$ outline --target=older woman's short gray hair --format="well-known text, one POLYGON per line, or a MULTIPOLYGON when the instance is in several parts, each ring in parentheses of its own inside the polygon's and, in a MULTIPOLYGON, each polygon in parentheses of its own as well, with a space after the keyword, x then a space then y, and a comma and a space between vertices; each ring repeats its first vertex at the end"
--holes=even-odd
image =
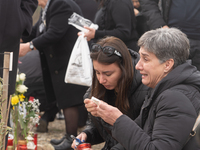
POLYGON ((189 45, 189 41, 186 35, 178 29, 174 28, 165 29, 161 28, 158 29, 149 31, 142 35, 138 42, 138 46, 142 47, 149 52, 150 52, 154 53, 156 57, 160 60, 160 63, 162 63, 170 59, 173 59, 174 61, 174 68, 179 65, 183 63, 188 59, 189 55, 189 50, 190 46, 189 45))

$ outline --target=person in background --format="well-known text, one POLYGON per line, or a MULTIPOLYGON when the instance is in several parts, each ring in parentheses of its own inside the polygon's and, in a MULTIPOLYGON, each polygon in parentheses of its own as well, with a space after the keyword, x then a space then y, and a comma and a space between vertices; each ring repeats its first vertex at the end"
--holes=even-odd
MULTIPOLYGON (((123 147, 118 141, 113 138, 111 132, 113 127, 102 120, 102 119, 92 113, 96 110, 98 105, 92 101, 91 97, 93 96, 106 102, 111 105, 116 107, 132 119, 135 119, 139 115, 141 107, 143 103, 145 94, 146 94, 149 88, 141 83, 141 76, 138 71, 134 69, 135 66, 139 59, 138 53, 127 49, 126 45, 118 38, 112 36, 99 40, 96 44, 92 44, 91 49, 91 53, 90 55, 93 62, 94 72, 92 85, 85 95, 86 99, 84 100, 85 106, 89 112, 91 112, 93 116, 91 116, 91 124, 88 124, 86 129, 76 137, 82 141, 84 141, 93 144, 99 144, 97 143, 105 142, 103 149, 109 150, 110 149, 117 149, 123 147)), ((75 150, 75 140, 72 145, 75 150)))
POLYGON ((139 48, 140 59, 136 65, 136 69, 142 74, 142 83, 151 88, 149 92, 146 96, 139 117, 134 121, 126 115, 122 113, 119 109, 108 104, 100 100, 98 107, 93 106, 90 110, 92 115, 99 117, 112 126, 111 134, 117 141, 127 149, 146 150, 146 149, 151 150, 159 149, 166 150, 199 150, 195 136, 191 136, 193 127, 200 110, 200 73, 195 66, 189 64, 187 61, 189 54, 189 41, 186 35, 178 29, 174 28, 164 29, 161 28, 149 31, 143 34, 138 42, 139 48))
POLYGON ((95 15, 98 9, 98 3, 94 0, 83 0, 85 1, 81 0, 74 0, 78 5, 81 9, 83 14, 83 17, 90 20, 91 21, 93 21, 95 17, 95 15))
POLYGON ((141 11, 141 7, 139 1, 137 0, 132 0, 133 5, 134 7, 134 11, 136 18, 137 23, 136 24, 136 29, 139 36, 140 38, 141 36, 141 35, 145 33, 145 32, 149 30, 149 28, 148 28, 145 16, 143 15, 141 11))
POLYGON ((184 0, 186 1, 180 0, 159 0, 161 1, 155 0, 139 0, 140 3, 142 8, 142 13, 145 15, 147 19, 147 23, 150 29, 154 29, 162 27, 165 28, 175 27, 179 29, 186 34, 190 41, 190 54, 189 59, 191 59, 192 65, 196 66, 199 71, 200 69, 200 16, 200 4, 199 0, 184 0))
POLYGON ((134 8, 134 13, 136 17, 140 12, 141 10, 140 4, 138 0, 132 0, 132 1, 134 8))
MULTIPOLYGON (((18 1, 14 0, 1 0, 0 3, 0 21, 1 19, 0 28, 0 77, 3 78, 3 72, 4 52, 13 52, 12 71, 9 71, 9 79, 8 94, 8 98, 15 92, 15 88, 17 69, 18 60, 19 48, 20 38, 22 34, 27 36, 31 33, 32 21, 32 16, 37 6, 37 0, 22 0, 18 1)), ((5 147, 7 144, 7 138, 9 137, 6 137, 6 142, 5 147)))
POLYGON ((71 84, 64 83, 64 79, 66 72, 67 67, 71 52, 76 41, 78 36, 77 37, 78 30, 74 27, 68 24, 68 19, 74 11, 78 14, 83 15, 78 5, 72 0, 38 0, 38 5, 42 7, 43 11, 42 10, 41 16, 38 21, 33 27, 32 33, 28 38, 22 37, 24 43, 20 44, 20 52, 19 56, 24 56, 28 52, 32 50, 39 50, 42 69, 43 79, 46 94, 48 102, 52 102, 56 101, 59 108, 63 110, 63 112, 65 119, 66 134, 61 142, 57 145, 53 145, 56 150, 67 150, 71 149, 72 138, 70 138, 70 134, 77 135, 78 121, 79 119, 78 106, 83 105, 83 96, 87 88, 87 87, 71 84))
POLYGON ((37 6, 37 0, 24 0, 20 1, 9 0, 5 1, 0 1, 0 18, 1 22, 0 27, 0 56, 0 77, 4 76, 3 75, 3 53, 6 52, 13 52, 13 66, 12 71, 9 72, 9 88, 8 92, 10 96, 12 94, 15 92, 15 88, 17 69, 18 61, 19 49, 20 39, 21 35, 27 36, 31 33, 32 21, 32 16, 37 6))
MULTIPOLYGON (((85 38, 86 36, 88 41, 93 40, 93 43, 96 43, 98 39, 100 39, 106 36, 114 36, 121 39, 126 45, 129 48, 133 50, 138 51, 137 41, 138 39, 138 35, 136 29, 136 20, 133 9, 133 5, 130 0, 95 0, 100 4, 100 8, 97 12, 94 21, 94 23, 98 25, 99 26, 98 30, 92 29, 94 28, 84 27, 89 30, 89 32, 85 32, 85 38)), ((81 35, 80 31, 78 35, 81 35)))

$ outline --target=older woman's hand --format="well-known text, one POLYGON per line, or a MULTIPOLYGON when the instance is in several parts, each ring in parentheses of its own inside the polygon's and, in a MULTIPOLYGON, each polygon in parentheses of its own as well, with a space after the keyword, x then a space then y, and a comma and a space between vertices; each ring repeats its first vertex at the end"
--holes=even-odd
POLYGON ((118 118, 122 115, 124 114, 117 108, 107 104, 108 103, 106 103, 102 101, 100 101, 98 106, 97 109, 97 116, 101 117, 104 121, 111 125, 114 125, 115 121, 116 123, 117 118, 118 118))
MULTIPOLYGON (((85 32, 84 33, 84 37, 87 37, 87 41, 89 41, 95 37, 95 34, 96 30, 92 28, 86 27, 83 27, 88 30, 85 32)), ((78 35, 79 36, 83 33, 79 32, 78 35)))
POLYGON ((97 104, 96 104, 90 99, 86 99, 84 100, 85 106, 88 112, 90 112, 93 116, 98 117, 99 117, 97 114, 97 104))

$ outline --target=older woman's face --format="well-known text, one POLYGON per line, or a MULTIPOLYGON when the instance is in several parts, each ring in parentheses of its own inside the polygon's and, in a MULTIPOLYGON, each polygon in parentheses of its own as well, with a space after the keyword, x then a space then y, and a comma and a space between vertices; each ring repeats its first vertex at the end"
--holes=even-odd
POLYGON ((139 61, 136 65, 136 69, 139 70, 142 75, 142 82, 143 84, 149 86, 147 87, 155 88, 155 87, 158 83, 162 79, 167 75, 165 71, 166 65, 165 63, 160 64, 159 60, 154 54, 147 51, 143 48, 141 47, 139 51, 140 56, 140 60, 139 61))
POLYGON ((99 82, 101 84, 107 89, 110 90, 116 89, 117 87, 118 80, 120 79, 122 73, 120 68, 119 67, 117 63, 113 63, 108 65, 106 64, 99 63, 98 61, 94 60, 93 59, 93 64, 96 75, 99 82))

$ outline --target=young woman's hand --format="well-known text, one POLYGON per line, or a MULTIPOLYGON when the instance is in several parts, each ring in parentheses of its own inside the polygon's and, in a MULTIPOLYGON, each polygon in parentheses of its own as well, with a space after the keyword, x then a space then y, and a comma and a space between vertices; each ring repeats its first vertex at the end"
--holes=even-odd
POLYGON ((98 108, 97 104, 96 104, 90 99, 86 99, 84 100, 85 106, 86 108, 88 112, 89 112, 94 116, 98 117, 97 112, 97 106, 98 108))
MULTIPOLYGON (((76 138, 80 139, 83 143, 84 142, 87 140, 87 134, 83 132, 81 132, 76 138)), ((74 150, 75 149, 77 148, 76 145, 76 141, 74 140, 71 146, 74 150)))

